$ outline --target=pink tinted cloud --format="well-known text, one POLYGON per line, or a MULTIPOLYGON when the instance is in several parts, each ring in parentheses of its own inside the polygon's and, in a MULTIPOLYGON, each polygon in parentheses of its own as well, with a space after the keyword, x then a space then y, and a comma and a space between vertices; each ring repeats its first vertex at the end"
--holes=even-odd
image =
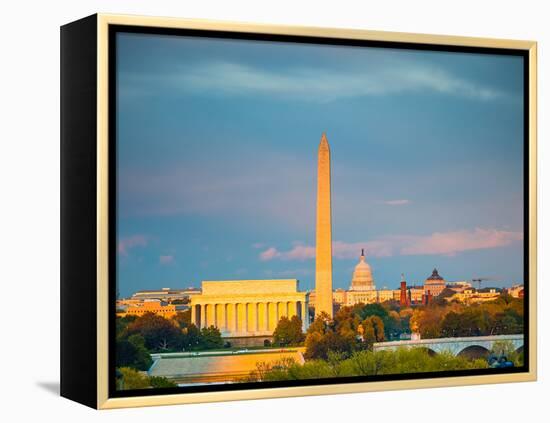
POLYGON ((271 247, 264 251, 260 253, 259 257, 263 261, 269 261, 274 259, 289 260, 295 260, 302 261, 316 257, 315 256, 315 247, 300 244, 294 246, 291 250, 284 252, 278 251, 275 247, 271 247))
POLYGON ((426 237, 420 237, 411 244, 404 246, 401 250, 401 255, 446 255, 451 256, 463 251, 495 248, 507 246, 514 242, 523 240, 523 232, 502 231, 494 229, 487 229, 477 228, 471 232, 466 230, 443 233, 438 232, 426 237))
POLYGON ((167 265, 173 263, 174 259, 174 256, 172 255, 161 255, 159 258, 159 263, 162 265, 167 265))
POLYGON ((407 199, 397 199, 395 200, 388 200, 383 202, 384 204, 392 206, 400 206, 410 204, 411 201, 407 199))
MULTIPOLYGON (((341 241, 333 241, 333 257, 340 259, 358 258, 362 248, 366 255, 372 257, 388 257, 398 255, 440 255, 453 256, 461 252, 474 250, 504 247, 523 239, 523 232, 503 231, 495 229, 489 229, 475 228, 477 229, 446 232, 437 232, 427 236, 405 235, 390 235, 366 242, 348 243, 341 241)), ((280 251, 273 246, 260 253, 260 260, 269 261, 274 259, 287 260, 296 260, 301 261, 315 258, 315 247, 299 244, 287 251, 280 251)))
POLYGON ((259 256, 262 261, 269 261, 276 258, 279 258, 281 254, 276 248, 272 247, 271 247, 266 250, 262 252, 261 252, 259 256))
POLYGON ((147 246, 148 242, 147 237, 140 235, 134 235, 129 237, 121 238, 118 243, 118 253, 123 256, 127 256, 130 250, 136 247, 143 247, 147 246))

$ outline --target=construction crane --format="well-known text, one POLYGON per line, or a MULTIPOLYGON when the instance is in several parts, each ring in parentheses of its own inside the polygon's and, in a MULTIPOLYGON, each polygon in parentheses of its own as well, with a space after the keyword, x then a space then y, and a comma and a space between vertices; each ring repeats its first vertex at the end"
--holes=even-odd
POLYGON ((493 278, 485 277, 477 277, 479 278, 474 278, 472 279, 472 283, 477 283, 478 285, 478 290, 480 290, 483 281, 487 281, 494 280, 493 278))

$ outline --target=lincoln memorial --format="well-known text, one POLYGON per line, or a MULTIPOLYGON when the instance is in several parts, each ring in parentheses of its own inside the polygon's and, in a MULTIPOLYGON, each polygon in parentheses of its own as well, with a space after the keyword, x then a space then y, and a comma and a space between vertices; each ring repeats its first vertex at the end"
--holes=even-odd
POLYGON ((282 280, 248 280, 226 281, 202 281, 202 293, 191 296, 191 322, 200 328, 211 326, 216 326, 224 337, 271 336, 282 316, 290 318, 296 314, 302 321, 302 328, 305 333, 308 326, 308 293, 298 291, 298 279, 286 279, 282 280))

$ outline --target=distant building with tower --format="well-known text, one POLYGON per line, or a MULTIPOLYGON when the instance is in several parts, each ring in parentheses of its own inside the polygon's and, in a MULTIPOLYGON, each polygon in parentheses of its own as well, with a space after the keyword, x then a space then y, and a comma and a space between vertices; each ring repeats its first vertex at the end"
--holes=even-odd
POLYGON ((439 275, 438 270, 434 268, 432 274, 425 280, 424 284, 425 294, 430 295, 434 297, 439 295, 446 287, 446 281, 439 275))

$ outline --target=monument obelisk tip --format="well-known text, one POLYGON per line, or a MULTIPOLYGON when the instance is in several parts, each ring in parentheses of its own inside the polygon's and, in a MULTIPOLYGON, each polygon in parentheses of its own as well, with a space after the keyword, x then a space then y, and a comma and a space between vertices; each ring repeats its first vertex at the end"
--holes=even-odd
POLYGON ((329 145, 328 140, 326 134, 326 132, 323 132, 322 135, 319 146, 319 150, 329 150, 329 145))

